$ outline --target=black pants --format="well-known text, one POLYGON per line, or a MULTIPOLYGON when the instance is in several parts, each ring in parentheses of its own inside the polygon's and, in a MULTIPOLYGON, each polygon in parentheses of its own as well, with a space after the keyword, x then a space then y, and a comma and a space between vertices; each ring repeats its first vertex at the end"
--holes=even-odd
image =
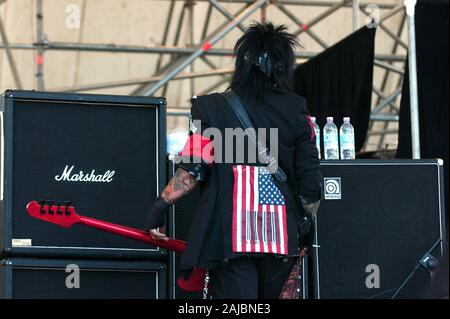
POLYGON ((278 299, 279 296, 285 282, 289 276, 292 267, 294 263, 294 258, 269 256, 267 257, 241 257, 229 260, 214 270, 210 271, 211 289, 212 297, 216 299, 278 299))

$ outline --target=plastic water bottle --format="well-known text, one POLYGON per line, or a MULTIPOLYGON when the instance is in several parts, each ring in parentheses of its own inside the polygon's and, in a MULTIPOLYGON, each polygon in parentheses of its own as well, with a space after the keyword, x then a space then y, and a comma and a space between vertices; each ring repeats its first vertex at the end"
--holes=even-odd
POLYGON ((318 152, 318 156, 319 160, 321 158, 320 137, 321 133, 320 132, 320 128, 316 122, 316 117, 311 117, 311 121, 313 124, 313 126, 316 138, 316 145, 318 152))
POLYGON ((339 159, 339 153, 338 134, 338 130, 336 126, 333 122, 333 117, 327 117, 327 124, 325 125, 323 129, 324 149, 324 157, 326 160, 331 159, 339 159))
POLYGON ((354 129, 350 122, 350 117, 344 117, 344 121, 340 128, 340 153, 341 159, 345 160, 350 159, 355 159, 355 152, 354 133, 354 129))

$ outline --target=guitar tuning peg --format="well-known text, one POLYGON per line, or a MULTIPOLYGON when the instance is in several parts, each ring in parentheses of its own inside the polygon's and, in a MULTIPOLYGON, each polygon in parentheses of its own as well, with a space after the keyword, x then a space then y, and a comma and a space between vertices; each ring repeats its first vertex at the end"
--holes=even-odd
POLYGON ((40 214, 45 214, 44 206, 45 204, 45 200, 38 200, 37 202, 40 207, 40 214))
POLYGON ((61 201, 58 201, 57 204, 56 214, 60 215, 64 214, 63 213, 60 208, 61 208, 61 201))
POLYGON ((55 213, 52 211, 52 207, 54 203, 55 202, 50 200, 48 201, 47 202, 48 210, 48 214, 52 215, 55 213))
POLYGON ((72 204, 72 201, 64 201, 65 211, 65 215, 69 216, 70 214, 69 208, 72 204))

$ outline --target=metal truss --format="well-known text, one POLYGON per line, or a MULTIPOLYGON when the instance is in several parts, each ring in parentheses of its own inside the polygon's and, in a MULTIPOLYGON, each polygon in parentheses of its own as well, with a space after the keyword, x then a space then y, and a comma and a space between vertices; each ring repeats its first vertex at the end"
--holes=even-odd
MULTIPOLYGON (((406 24, 406 15, 402 0, 396 4, 389 4, 382 0, 365 1, 355 0, 183 0, 157 0, 170 2, 160 44, 153 46, 139 46, 107 44, 60 43, 45 40, 43 26, 44 13, 42 9, 42 0, 36 0, 36 44, 10 43, 0 16, 0 49, 4 49, 17 89, 22 87, 13 54, 13 50, 34 50, 36 54, 36 89, 41 90, 75 92, 133 85, 138 86, 129 93, 135 95, 166 95, 169 86, 175 81, 189 81, 191 94, 207 94, 227 83, 233 70, 219 68, 210 57, 219 56, 233 58, 233 48, 215 48, 214 45, 224 38, 233 29, 244 31, 246 18, 259 11, 261 21, 271 19, 267 15, 267 7, 272 6, 287 19, 298 27, 292 32, 298 36, 306 34, 324 50, 331 46, 314 30, 317 25, 339 10, 352 10, 354 31, 360 28, 360 13, 370 16, 366 10, 369 5, 376 5, 382 13, 379 18, 377 32, 383 32, 394 41, 389 54, 381 54, 376 51, 374 65, 383 72, 381 83, 374 83, 373 92, 373 103, 370 119, 370 126, 367 141, 378 138, 377 149, 383 149, 388 134, 396 134, 398 129, 389 125, 399 120, 399 99, 406 58, 405 54, 399 54, 399 49, 408 49, 408 44, 402 40, 402 34, 406 24), (44 53, 51 50, 66 51, 118 52, 148 54, 156 57, 157 61, 154 73, 148 77, 88 85, 54 88, 45 88, 43 60, 44 53), (207 9, 199 39, 194 37, 194 4, 202 2, 207 3, 207 9), (295 6, 311 6, 325 8, 322 12, 307 22, 290 10, 295 6), (213 76, 217 79, 208 88, 198 91, 195 84, 198 79, 213 76), (394 31, 386 25, 386 21, 397 14, 403 15, 400 22, 394 31), (210 70, 195 71, 193 61, 202 61, 210 70), (212 21, 213 12, 218 12, 223 18, 223 23, 217 25, 217 21, 212 21), (228 11, 224 5, 231 3, 241 6, 234 12, 228 11), (388 83, 396 82, 396 88, 388 93, 388 83), (188 39, 181 44, 181 33, 187 34, 188 39), (376 129, 378 121, 382 123, 382 129, 376 129)), ((300 63, 322 52, 298 51, 296 55, 300 63)), ((172 112, 168 112, 168 116, 182 116, 188 113, 182 109, 172 112)), ((155 0, 148 0, 149 6, 156 5, 155 0)), ((374 144, 368 143, 366 147, 373 148, 374 144)), ((8 0, 0 0, 1 5, 8 0)))

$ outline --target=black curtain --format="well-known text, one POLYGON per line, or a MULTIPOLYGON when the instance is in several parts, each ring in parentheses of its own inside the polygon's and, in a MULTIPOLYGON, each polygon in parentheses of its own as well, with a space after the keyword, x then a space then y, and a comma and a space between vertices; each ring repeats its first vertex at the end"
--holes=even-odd
POLYGON ((349 116, 355 129, 355 148, 358 152, 364 144, 368 128, 371 104, 374 52, 374 41, 376 29, 364 27, 362 28, 320 54, 312 58, 307 62, 298 66, 294 71, 293 86, 295 93, 304 96, 308 102, 308 108, 312 116, 316 116, 318 124, 322 129, 326 122, 326 116, 333 116, 335 124, 339 127, 342 123, 344 116, 349 116))
MULTIPOLYGON (((449 172, 448 168, 449 154, 449 23, 449 2, 445 0, 418 0, 415 13, 417 63, 419 118, 421 153, 421 158, 440 158, 444 160, 444 182, 446 202, 446 223, 448 226, 449 206, 449 172)), ((410 111, 410 100, 408 64, 406 64, 400 109, 399 134, 399 142, 397 154, 397 158, 412 158, 410 111)))

